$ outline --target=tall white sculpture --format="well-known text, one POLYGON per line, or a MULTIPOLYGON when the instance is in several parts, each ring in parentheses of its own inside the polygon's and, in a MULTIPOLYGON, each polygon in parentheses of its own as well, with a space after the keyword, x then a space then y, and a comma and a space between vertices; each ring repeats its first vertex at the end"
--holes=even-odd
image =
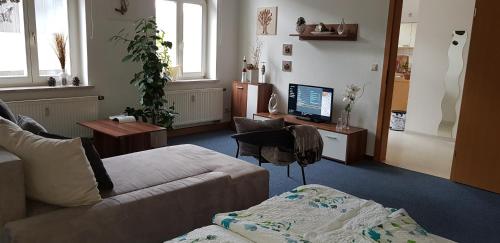
POLYGON ((467 31, 457 30, 453 32, 453 36, 448 53, 449 61, 449 67, 445 79, 445 91, 441 106, 442 110, 442 120, 439 125, 438 132, 438 136, 449 137, 453 137, 453 129, 457 121, 457 104, 460 94, 460 78, 463 72, 464 65, 463 52, 468 36, 467 31))

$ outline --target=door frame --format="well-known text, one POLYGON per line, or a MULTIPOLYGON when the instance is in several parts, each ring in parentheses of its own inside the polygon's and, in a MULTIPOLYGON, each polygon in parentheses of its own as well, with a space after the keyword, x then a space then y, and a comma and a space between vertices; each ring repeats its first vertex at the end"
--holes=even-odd
POLYGON ((391 113, 395 76, 396 72, 397 58, 399 39, 403 5, 403 0, 390 0, 387 27, 384 55, 384 60, 380 94, 379 103, 379 108, 377 122, 376 136, 374 156, 374 160, 385 163, 387 150, 391 113))

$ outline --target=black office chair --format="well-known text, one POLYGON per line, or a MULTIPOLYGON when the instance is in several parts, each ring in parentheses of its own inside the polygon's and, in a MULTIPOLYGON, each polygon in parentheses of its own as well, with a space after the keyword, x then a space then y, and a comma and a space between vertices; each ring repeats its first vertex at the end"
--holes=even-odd
MULTIPOLYGON (((294 156, 295 144, 295 139, 292 133, 283 127, 282 129, 259 131, 248 132, 236 134, 231 137, 236 140, 237 144, 236 158, 238 158, 240 154, 240 148, 243 143, 255 146, 259 149, 257 154, 252 154, 249 156, 255 157, 258 161, 260 167, 264 163, 272 163, 267 160, 263 157, 262 152, 263 147, 276 147, 282 152, 288 153, 294 156)), ((306 182, 304 170, 304 166, 299 163, 301 170, 302 174, 303 184, 306 185, 306 182)), ((290 164, 296 161, 292 161, 287 163, 287 176, 290 177, 290 164)))

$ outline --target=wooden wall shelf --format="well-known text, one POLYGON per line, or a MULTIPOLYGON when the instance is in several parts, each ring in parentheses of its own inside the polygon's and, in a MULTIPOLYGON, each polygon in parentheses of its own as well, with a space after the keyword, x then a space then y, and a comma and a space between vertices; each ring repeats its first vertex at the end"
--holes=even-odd
POLYGON ((302 34, 290 34, 290 36, 298 36, 300 40, 318 40, 341 41, 357 41, 358 31, 358 24, 346 24, 344 33, 342 35, 338 35, 336 32, 338 28, 339 24, 326 24, 327 28, 335 30, 332 34, 321 35, 317 35, 310 33, 315 30, 316 25, 307 25, 305 32, 302 34))

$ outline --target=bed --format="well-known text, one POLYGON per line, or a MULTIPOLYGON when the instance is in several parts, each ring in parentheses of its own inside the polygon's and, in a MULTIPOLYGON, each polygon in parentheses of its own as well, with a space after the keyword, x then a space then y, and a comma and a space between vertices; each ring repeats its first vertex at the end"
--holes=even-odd
POLYGON ((415 222, 404 209, 387 208, 373 201, 361 199, 328 187, 319 185, 306 185, 272 198, 258 205, 245 210, 218 214, 213 217, 213 225, 198 229, 167 242, 202 242, 219 243, 280 242, 292 243, 325 242, 403 242, 407 243, 432 242, 454 242, 438 236, 432 235, 415 222))

